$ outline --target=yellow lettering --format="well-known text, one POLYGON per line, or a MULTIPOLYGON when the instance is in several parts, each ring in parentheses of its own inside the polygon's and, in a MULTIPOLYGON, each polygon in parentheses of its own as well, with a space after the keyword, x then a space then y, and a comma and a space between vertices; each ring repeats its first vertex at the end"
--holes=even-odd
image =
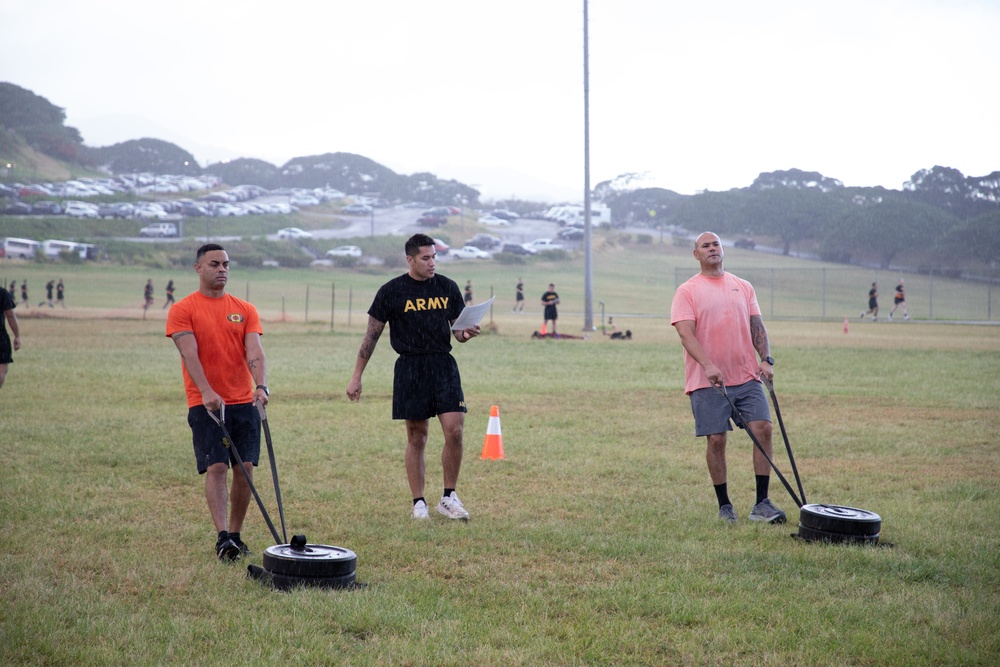
POLYGON ((404 312, 447 309, 449 299, 446 297, 433 297, 428 299, 406 300, 404 307, 404 312))

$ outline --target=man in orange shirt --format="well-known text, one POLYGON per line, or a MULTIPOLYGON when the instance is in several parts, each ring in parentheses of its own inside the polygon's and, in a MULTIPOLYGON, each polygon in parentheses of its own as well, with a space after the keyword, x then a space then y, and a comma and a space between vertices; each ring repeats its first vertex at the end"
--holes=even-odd
POLYGON ((215 551, 219 560, 232 561, 251 553, 241 539, 240 532, 251 497, 251 489, 242 473, 233 473, 231 493, 226 486, 231 454, 223 443, 223 431, 209 413, 224 410, 225 424, 250 478, 259 459, 261 422, 255 403, 267 405, 269 391, 266 385, 266 362, 260 339, 262 329, 256 308, 250 303, 225 293, 229 269, 229 256, 221 245, 209 243, 198 249, 194 267, 199 276, 199 290, 176 302, 168 312, 166 335, 172 339, 180 353, 198 474, 206 474, 206 497, 212 520, 218 533, 215 551))
MULTIPOLYGON (((689 395, 695 420, 696 437, 705 436, 707 440, 706 460, 719 505, 719 518, 731 524, 738 520, 728 495, 726 457, 727 432, 731 430, 732 406, 718 388, 724 389, 770 458, 772 453, 772 429, 767 398, 759 377, 773 378, 774 359, 770 357, 769 342, 753 287, 750 283, 726 272, 723 267, 724 252, 719 236, 705 231, 695 241, 694 257, 700 262, 701 272, 677 288, 671 307, 671 322, 679 335, 684 349, 685 369, 685 393, 689 395)), ((786 513, 775 507, 768 497, 771 464, 755 446, 752 458, 756 481, 756 502, 749 516, 749 520, 780 524, 786 521, 786 513)))

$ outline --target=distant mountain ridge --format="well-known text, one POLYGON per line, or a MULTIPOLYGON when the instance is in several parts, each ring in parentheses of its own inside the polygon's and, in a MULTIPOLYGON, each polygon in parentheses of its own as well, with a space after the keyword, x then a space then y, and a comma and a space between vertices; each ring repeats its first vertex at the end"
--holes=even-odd
MULTIPOLYGON (((841 181, 816 172, 793 169, 762 173, 747 187, 685 196, 664 188, 643 186, 642 174, 624 174, 593 187, 592 199, 610 207, 612 221, 656 230, 670 226, 715 230, 725 234, 765 236, 775 240, 787 254, 795 244, 809 244, 822 258, 840 262, 868 262, 887 267, 900 257, 929 270, 957 257, 995 266, 1000 257, 1000 172, 970 178, 951 167, 937 166, 915 172, 899 191, 878 187, 845 187, 841 181)), ((334 188, 349 194, 369 194, 395 201, 416 201, 429 204, 480 206, 477 188, 427 172, 402 175, 364 156, 343 152, 297 157, 278 167, 260 159, 242 158, 201 166, 184 148, 160 139, 142 138, 97 148, 85 146, 77 129, 65 126, 65 112, 40 96, 10 83, 0 83, 0 160, 11 162, 15 156, 30 162, 35 151, 32 174, 44 180, 50 169, 42 167, 38 153, 62 164, 120 174, 143 172, 197 175, 205 172, 217 176, 228 185, 257 185, 267 188, 334 188)), ((492 203, 526 213, 544 203, 506 200, 492 203)))

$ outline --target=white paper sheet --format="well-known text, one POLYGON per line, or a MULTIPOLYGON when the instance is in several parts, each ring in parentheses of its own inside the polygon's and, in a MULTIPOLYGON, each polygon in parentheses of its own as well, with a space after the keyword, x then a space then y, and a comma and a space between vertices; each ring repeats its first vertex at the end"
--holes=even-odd
POLYGON ((488 300, 479 304, 466 306, 454 323, 451 327, 452 330, 463 330, 477 325, 482 319, 495 299, 495 295, 488 300))

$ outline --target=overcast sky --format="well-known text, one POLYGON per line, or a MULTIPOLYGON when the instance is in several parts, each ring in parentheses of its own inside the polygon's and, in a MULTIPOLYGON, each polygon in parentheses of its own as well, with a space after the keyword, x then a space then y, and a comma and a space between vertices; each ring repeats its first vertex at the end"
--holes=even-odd
MULTIPOLYGON (((202 165, 233 157, 256 157, 280 166, 291 158, 340 151, 362 154, 402 174, 423 171, 477 185, 485 196, 582 200, 584 177, 583 0, 300 0, 272 1, 0 0, 0 78, 33 91, 66 111, 68 124, 79 129, 87 146, 100 146, 148 136, 173 142, 191 152, 202 165)), ((1000 133, 996 128, 1000 97, 1000 3, 993 0, 719 0, 589 0, 591 185, 631 172, 643 174, 647 183, 686 194, 748 186, 759 173, 794 168, 820 172, 849 186, 880 185, 897 190, 917 170, 941 164, 978 177, 1000 169, 1000 133)))

